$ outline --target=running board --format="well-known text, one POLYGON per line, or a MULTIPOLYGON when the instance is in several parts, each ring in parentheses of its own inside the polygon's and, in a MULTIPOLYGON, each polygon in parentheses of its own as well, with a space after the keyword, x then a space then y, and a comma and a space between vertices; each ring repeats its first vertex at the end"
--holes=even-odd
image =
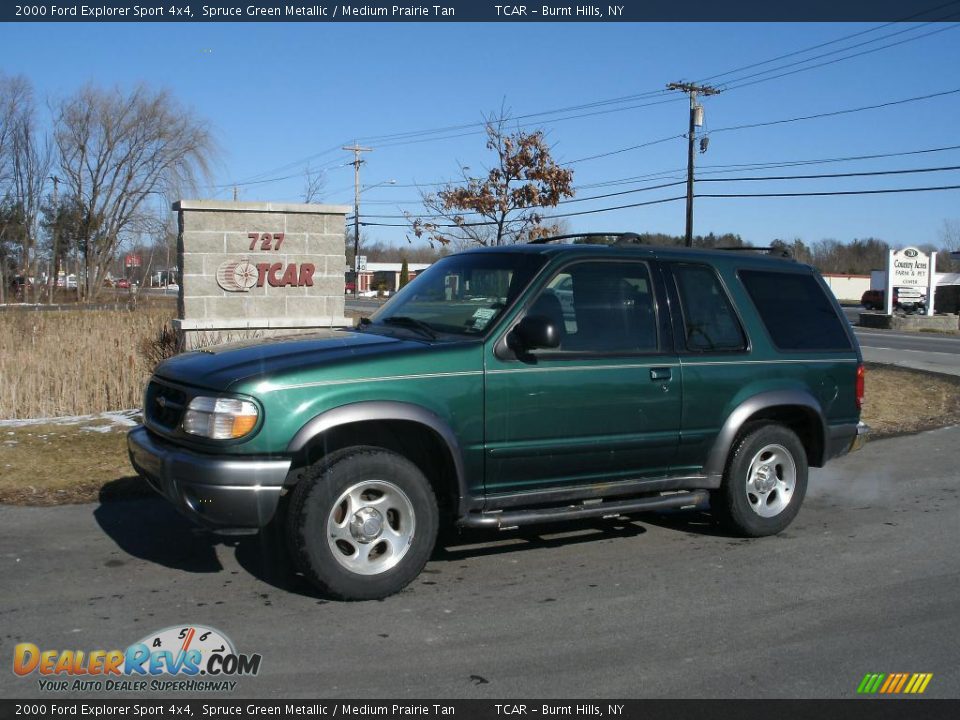
POLYGON ((463 527, 478 528, 510 529, 518 526, 599 517, 615 517, 627 513, 658 511, 670 509, 691 509, 706 502, 709 497, 709 490, 698 490, 611 502, 592 502, 567 506, 524 510, 472 513, 459 520, 458 524, 463 527))

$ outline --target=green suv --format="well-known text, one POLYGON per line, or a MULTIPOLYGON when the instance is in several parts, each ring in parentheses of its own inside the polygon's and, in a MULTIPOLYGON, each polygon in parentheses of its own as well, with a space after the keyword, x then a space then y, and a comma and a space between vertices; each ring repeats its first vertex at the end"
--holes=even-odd
POLYGON ((864 374, 859 346, 839 307, 815 270, 791 260, 754 252, 705 251, 645 246, 630 234, 552 238, 525 245, 479 249, 446 257, 418 276, 377 312, 351 329, 210 348, 175 356, 158 367, 145 392, 143 425, 128 434, 131 463, 155 488, 197 523, 226 532, 251 531, 282 522, 302 573, 327 595, 347 599, 379 598, 397 592, 417 576, 430 556, 442 521, 473 528, 499 528, 647 511, 704 507, 731 532, 751 537, 778 533, 795 518, 805 494, 808 470, 859 446, 867 429, 860 421, 864 374))

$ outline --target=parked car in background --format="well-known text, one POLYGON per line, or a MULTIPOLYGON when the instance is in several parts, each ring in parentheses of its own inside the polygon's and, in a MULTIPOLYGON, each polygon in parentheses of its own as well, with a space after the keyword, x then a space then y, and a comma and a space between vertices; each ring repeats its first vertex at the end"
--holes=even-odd
MULTIPOLYGON (((893 288, 893 307, 906 312, 925 311, 925 298, 922 292, 915 288, 893 288)), ((885 310, 885 290, 868 290, 862 295, 861 304, 868 310, 885 310)))
POLYGON ((121 278, 116 281, 115 286, 120 289, 129 289, 131 286, 131 281, 126 278, 121 278))

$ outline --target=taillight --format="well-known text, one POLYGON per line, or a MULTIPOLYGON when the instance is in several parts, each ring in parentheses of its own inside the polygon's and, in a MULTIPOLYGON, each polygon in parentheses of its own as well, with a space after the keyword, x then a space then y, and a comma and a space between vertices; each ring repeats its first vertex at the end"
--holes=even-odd
POLYGON ((865 392, 865 368, 862 363, 858 365, 856 375, 856 407, 862 410, 865 392))

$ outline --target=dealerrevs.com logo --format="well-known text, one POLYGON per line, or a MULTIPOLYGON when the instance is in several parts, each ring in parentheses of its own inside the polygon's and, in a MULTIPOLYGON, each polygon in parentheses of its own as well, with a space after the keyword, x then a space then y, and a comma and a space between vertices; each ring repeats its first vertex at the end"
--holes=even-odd
POLYGON ((26 678, 37 676, 39 690, 52 692, 155 691, 234 691, 239 682, 234 677, 258 675, 262 655, 237 653, 232 642, 221 631, 201 625, 170 626, 151 634, 122 650, 103 650, 43 649, 32 643, 19 643, 14 647, 13 670, 16 675, 26 678))

